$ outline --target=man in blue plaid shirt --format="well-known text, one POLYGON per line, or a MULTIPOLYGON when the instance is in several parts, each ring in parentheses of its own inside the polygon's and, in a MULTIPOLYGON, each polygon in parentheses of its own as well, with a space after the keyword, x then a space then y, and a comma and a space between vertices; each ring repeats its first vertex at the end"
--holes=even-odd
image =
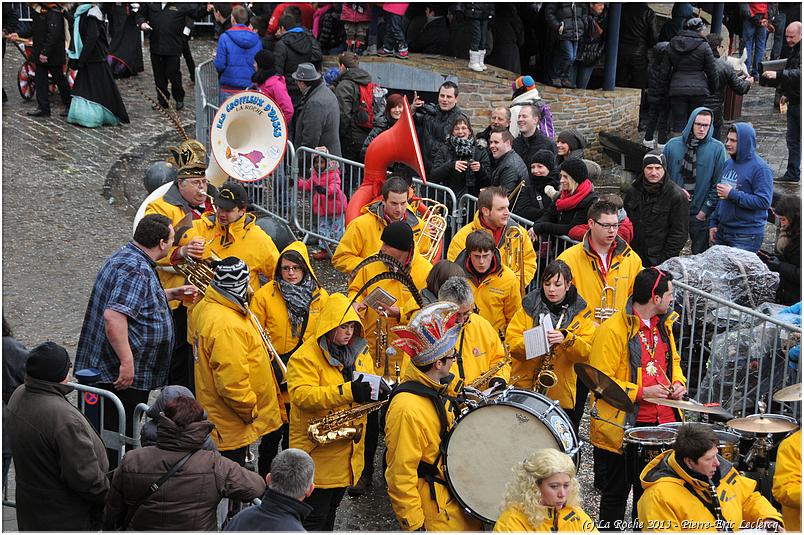
MULTIPOLYGON (((174 327, 168 301, 174 299, 193 301, 198 295, 196 288, 190 285, 164 290, 156 273, 156 261, 166 256, 173 244, 175 233, 169 218, 163 215, 152 214, 144 216, 137 227, 132 240, 108 258, 99 271, 87 307, 76 353, 76 369, 95 368, 101 373, 97 387, 113 392, 120 398, 126 413, 126 435, 132 437, 133 413, 137 403, 147 403, 150 390, 166 386, 174 339, 174 327)), ((106 427, 116 430, 117 418, 111 403, 104 403, 106 427)), ((116 465, 116 460, 110 453, 110 465, 116 465)))

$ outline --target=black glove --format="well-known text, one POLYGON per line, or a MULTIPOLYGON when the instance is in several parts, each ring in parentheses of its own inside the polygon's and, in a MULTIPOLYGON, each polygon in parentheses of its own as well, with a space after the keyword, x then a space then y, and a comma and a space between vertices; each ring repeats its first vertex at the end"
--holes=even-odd
POLYGON ((426 532, 426 527, 425 529, 424 523, 421 527, 413 531, 415 531, 426 532))
POLYGON ((542 234, 543 225, 542 224, 537 222, 538 223, 534 223, 532 228, 534 233, 538 235, 542 234))
POLYGON ((779 272, 782 263, 778 257, 772 256, 765 262, 769 270, 775 272, 779 272))
POLYGON ((320 194, 325 195, 327 194, 327 190, 324 186, 318 185, 317 185, 313 188, 315 192, 320 194))
POLYGON ((360 403, 365 403, 371 401, 371 387, 370 383, 362 381, 363 374, 361 374, 351 382, 352 395, 355 402, 360 403))
POLYGON ((504 389, 507 385, 506 381, 502 378, 498 377, 494 377, 492 378, 491 378, 488 384, 490 389, 497 389, 498 386, 500 390, 504 389))
POLYGON ((390 386, 382 379, 379 384, 379 393, 378 400, 384 400, 388 398, 390 394, 391 390, 390 386))

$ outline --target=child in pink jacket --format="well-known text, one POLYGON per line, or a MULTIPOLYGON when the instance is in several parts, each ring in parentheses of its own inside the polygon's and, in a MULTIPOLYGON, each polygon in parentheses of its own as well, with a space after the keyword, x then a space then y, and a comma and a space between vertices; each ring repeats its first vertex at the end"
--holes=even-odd
POLYGON ((383 3, 383 12, 385 24, 385 30, 383 48, 377 51, 379 56, 389 56, 394 55, 399 58, 404 59, 408 59, 408 48, 405 36, 402 30, 402 17, 406 13, 409 3, 383 3))
POLYGON ((261 50, 255 55, 256 71, 252 79, 253 84, 252 88, 269 97, 277 104, 284 117, 286 125, 290 126, 294 113, 294 108, 288 93, 286 84, 285 77, 276 73, 274 54, 267 50, 261 50))
MULTIPOLYGON (((314 191, 311 202, 314 227, 317 222, 318 233, 337 242, 344 233, 344 213, 347 203, 347 199, 341 188, 340 164, 336 161, 330 161, 320 156, 314 156, 311 170, 310 179, 299 179, 298 186, 300 191, 314 191)), ((321 249, 312 255, 317 260, 323 260, 330 257, 330 251, 326 241, 320 238, 319 245, 321 249)), ((328 151, 324 148, 316 148, 324 152, 328 151)))
POLYGON ((371 3, 343 3, 341 13, 340 19, 343 24, 346 35, 346 40, 347 50, 360 54, 364 51, 367 43, 367 35, 369 24, 372 18, 371 3))

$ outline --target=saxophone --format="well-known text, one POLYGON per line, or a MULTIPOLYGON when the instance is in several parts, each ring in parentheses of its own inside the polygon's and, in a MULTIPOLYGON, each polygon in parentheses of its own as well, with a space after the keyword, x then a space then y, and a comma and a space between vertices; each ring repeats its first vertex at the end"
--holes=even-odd
MULTIPOLYGON (((548 390, 553 387, 558 383, 558 379, 553 369, 554 365, 553 361, 555 349, 557 344, 551 346, 547 354, 543 359, 541 366, 537 368, 533 384, 533 390, 545 396, 548 390)), ((559 330, 563 319, 567 309, 567 305, 565 305, 559 317, 555 326, 555 330, 559 330)))
POLYGON ((310 420, 308 426, 308 437, 315 445, 324 445, 343 440, 352 440, 355 444, 361 439, 364 425, 355 421, 379 409, 388 403, 388 399, 359 405, 355 407, 334 412, 326 416, 310 420))
POLYGON ((504 367, 512 362, 512 361, 506 345, 506 357, 490 368, 472 381, 465 386, 467 387, 482 390, 491 379, 504 367))

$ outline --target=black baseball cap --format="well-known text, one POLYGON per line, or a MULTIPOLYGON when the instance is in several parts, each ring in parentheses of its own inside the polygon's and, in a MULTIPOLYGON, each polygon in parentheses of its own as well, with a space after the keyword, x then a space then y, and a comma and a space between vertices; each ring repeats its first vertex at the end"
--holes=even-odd
POLYGON ((241 184, 234 182, 228 182, 219 189, 216 204, 218 207, 224 210, 230 210, 236 207, 239 208, 245 208, 248 204, 248 197, 245 189, 241 184))

